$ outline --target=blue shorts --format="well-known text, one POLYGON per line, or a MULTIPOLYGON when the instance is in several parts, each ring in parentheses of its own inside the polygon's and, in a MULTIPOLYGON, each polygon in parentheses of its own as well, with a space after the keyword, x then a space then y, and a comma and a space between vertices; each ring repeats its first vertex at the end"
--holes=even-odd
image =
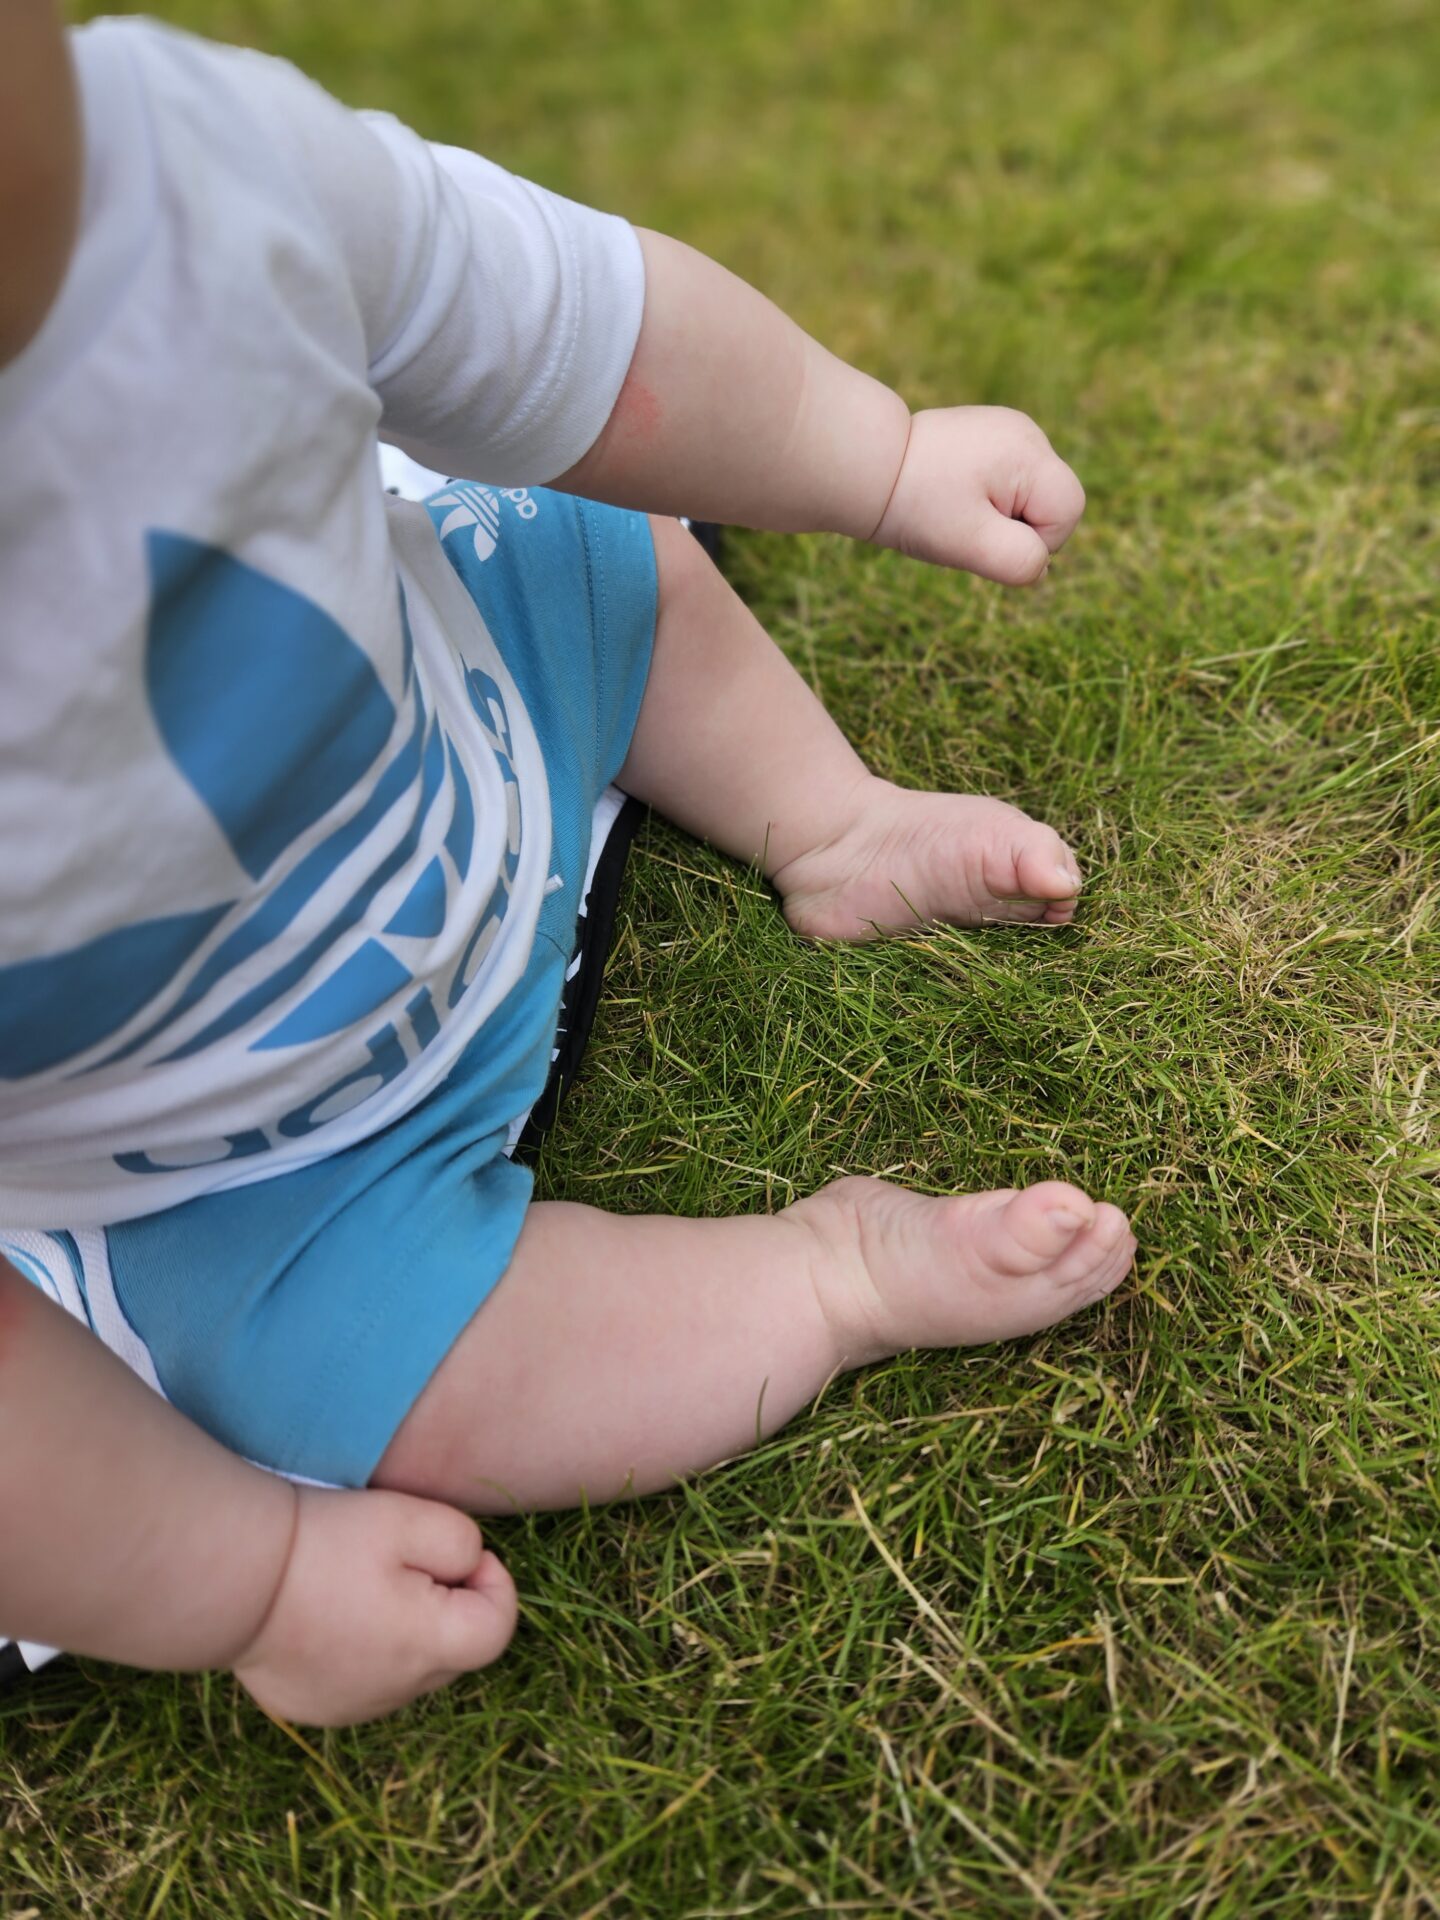
POLYGON ((97 1233, 30 1235, 6 1250, 20 1268, 74 1307, 76 1293, 96 1330, 183 1411, 232 1450, 280 1471, 339 1484, 363 1485, 446 1352, 507 1269, 531 1194, 532 1174, 507 1156, 512 1123, 538 1101, 549 1075, 565 972, 572 956, 595 809, 629 749, 648 673, 656 615, 656 563, 646 516, 533 489, 539 513, 507 519, 506 536, 485 561, 450 556, 515 679, 546 759, 552 817, 551 869, 564 883, 546 896, 527 971, 441 1085, 399 1122, 327 1161, 97 1233))

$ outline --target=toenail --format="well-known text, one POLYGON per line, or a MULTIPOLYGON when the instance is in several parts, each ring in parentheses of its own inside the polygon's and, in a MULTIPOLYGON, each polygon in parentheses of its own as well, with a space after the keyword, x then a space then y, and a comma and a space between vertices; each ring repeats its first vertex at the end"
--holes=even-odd
POLYGON ((1072 1209, 1061 1207, 1048 1209, 1047 1217, 1052 1226, 1060 1231, 1074 1233, 1082 1224, 1082 1217, 1072 1209))

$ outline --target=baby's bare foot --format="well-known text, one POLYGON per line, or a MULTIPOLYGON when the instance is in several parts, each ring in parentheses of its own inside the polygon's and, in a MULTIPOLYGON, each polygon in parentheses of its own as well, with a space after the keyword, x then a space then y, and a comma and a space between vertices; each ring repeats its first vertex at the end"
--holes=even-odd
POLYGON ((791 927, 810 938, 867 940, 883 932, 935 920, 970 926, 997 921, 1061 924, 1072 918, 1082 877, 1074 857, 1056 831, 1006 803, 984 797, 916 792, 876 779, 864 786, 862 804, 834 840, 788 862, 772 876, 791 927))
POLYGON ((909 1348, 981 1344, 1028 1334, 1046 1328, 1113 1291, 1131 1266, 1136 1244, 1123 1212, 1062 1181, 969 1196, 931 1198, 867 1177, 844 1178, 786 1210, 810 1227, 818 1242, 815 1280, 843 1365, 856 1365, 909 1348))

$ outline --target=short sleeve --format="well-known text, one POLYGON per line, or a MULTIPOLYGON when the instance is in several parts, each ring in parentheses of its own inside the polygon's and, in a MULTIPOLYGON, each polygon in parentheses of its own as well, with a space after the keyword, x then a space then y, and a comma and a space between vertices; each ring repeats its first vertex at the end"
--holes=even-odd
POLYGON ((239 95, 274 159, 311 203, 335 244, 360 312, 369 360, 368 377, 383 405, 380 434, 428 467, 502 484, 539 484, 564 472, 588 450, 609 418, 634 353, 644 302, 644 268, 637 237, 628 222, 549 192, 472 153, 429 143, 389 115, 351 111, 285 61, 161 31, 199 67, 212 66, 226 94, 239 95))

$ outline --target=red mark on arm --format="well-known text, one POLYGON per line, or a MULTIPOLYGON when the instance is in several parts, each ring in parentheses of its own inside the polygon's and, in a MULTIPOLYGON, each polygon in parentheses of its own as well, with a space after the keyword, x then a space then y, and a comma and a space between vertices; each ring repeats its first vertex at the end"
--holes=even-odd
POLYGON ((627 441, 646 443, 653 441, 660 430, 664 411, 660 397, 631 371, 626 377, 616 401, 612 417, 614 426, 627 441))
POLYGON ((660 435, 665 409, 659 395, 631 370, 622 385, 609 417, 595 442, 577 463, 550 483, 555 487, 623 505, 636 505, 634 468, 646 469, 652 445, 660 435))

